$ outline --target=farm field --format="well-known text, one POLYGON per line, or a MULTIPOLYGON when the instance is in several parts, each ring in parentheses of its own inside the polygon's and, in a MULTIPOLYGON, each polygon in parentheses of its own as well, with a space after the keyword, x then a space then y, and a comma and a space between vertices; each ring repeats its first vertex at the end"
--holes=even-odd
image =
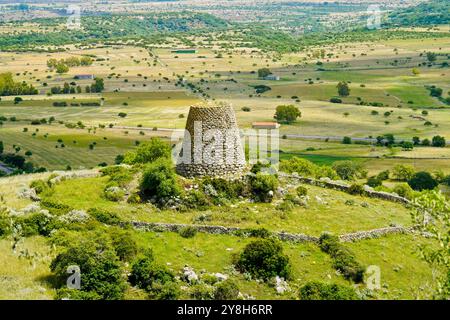
POLYGON ((381 0, 375 4, 370 0, 326 2, 313 0, 231 1, 91 1, 87 3, 37 0, 30 3, 0 3, 0 223, 0 300, 182 300, 185 306, 205 300, 267 301, 290 300, 366 300, 448 300, 450 296, 449 248, 450 152, 450 22, 448 0, 381 0))

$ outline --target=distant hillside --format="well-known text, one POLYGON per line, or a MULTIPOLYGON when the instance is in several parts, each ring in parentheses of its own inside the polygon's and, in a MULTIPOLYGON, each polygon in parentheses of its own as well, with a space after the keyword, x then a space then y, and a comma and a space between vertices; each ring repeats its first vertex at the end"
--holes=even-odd
POLYGON ((390 26, 419 26, 443 24, 448 24, 450 21, 450 1, 446 0, 432 0, 420 4, 416 6, 395 11, 389 14, 388 18, 390 26))

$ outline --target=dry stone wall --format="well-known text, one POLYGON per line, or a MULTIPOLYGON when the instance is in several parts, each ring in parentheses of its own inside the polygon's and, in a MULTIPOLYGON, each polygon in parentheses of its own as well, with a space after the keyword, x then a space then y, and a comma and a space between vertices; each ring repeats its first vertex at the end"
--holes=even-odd
MULTIPOLYGON (((186 227, 191 227, 197 231, 211 234, 244 235, 251 235, 248 230, 235 227, 229 227, 209 225, 193 225, 183 224, 161 223, 151 223, 134 221, 130 223, 135 229, 143 231, 166 232, 177 232, 186 227)), ((345 234, 339 236, 340 241, 345 242, 352 242, 361 240, 378 238, 392 234, 402 234, 414 232, 414 227, 405 227, 398 226, 394 227, 388 227, 345 234)), ((319 243, 319 237, 303 234, 295 234, 284 232, 273 232, 272 235, 283 241, 319 243)))

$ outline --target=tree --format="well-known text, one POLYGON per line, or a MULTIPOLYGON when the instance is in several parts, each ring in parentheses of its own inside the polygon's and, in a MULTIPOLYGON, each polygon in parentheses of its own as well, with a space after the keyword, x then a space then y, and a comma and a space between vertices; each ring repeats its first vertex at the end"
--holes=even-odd
POLYGON ((419 75, 420 74, 420 70, 417 68, 413 68, 412 70, 412 74, 415 76, 419 75))
POLYGON ((279 241, 272 239, 258 239, 248 244, 237 258, 235 264, 238 270, 242 272, 246 272, 259 279, 268 280, 277 276, 282 277, 285 279, 289 279, 291 275, 291 269, 289 257, 283 253, 283 248, 279 241))
POLYGON ((351 138, 346 136, 346 137, 343 138, 342 143, 345 144, 351 144, 352 142, 351 138))
POLYGON ((434 86, 429 88, 430 94, 430 96, 437 97, 441 97, 443 92, 443 89, 438 87, 434 87, 434 86))
POLYGON ((413 143, 409 141, 403 141, 401 145, 403 149, 403 150, 408 151, 412 150, 414 147, 413 143))
POLYGON ((92 294, 96 299, 122 299, 126 287, 122 275, 119 260, 107 239, 101 235, 97 235, 93 238, 82 239, 71 245, 63 252, 57 255, 55 259, 51 262, 50 269, 55 274, 60 286, 65 286, 68 277, 67 268, 74 265, 80 267, 81 277, 81 291, 92 294))
POLYGON ((420 145, 420 138, 416 136, 411 140, 413 140, 413 144, 416 145, 420 145))
POLYGON ((432 52, 427 52, 426 56, 428 61, 431 62, 435 62, 437 58, 437 57, 436 53, 432 52))
POLYGON ((159 138, 155 137, 151 137, 150 141, 140 144, 136 151, 130 151, 125 154, 123 162, 127 164, 147 163, 152 162, 160 158, 171 159, 171 149, 170 145, 166 143, 159 138))
POLYGON ((273 73, 267 68, 262 68, 258 70, 258 77, 260 78, 264 78, 269 75, 273 73))
POLYGON ((56 66, 56 72, 60 74, 66 73, 69 71, 69 67, 66 64, 62 63, 58 63, 56 66))
POLYGON ((343 81, 345 82, 339 82, 337 86, 339 96, 344 97, 345 97, 349 96, 350 92, 350 89, 347 83, 347 82, 343 81))
POLYGON ((102 78, 96 77, 95 80, 94 84, 91 85, 90 92, 96 93, 100 93, 101 92, 104 90, 104 80, 102 78))
POLYGON ((171 197, 176 196, 180 193, 180 188, 176 176, 175 171, 170 160, 164 158, 160 158, 154 162, 147 164, 144 169, 143 176, 140 183, 140 189, 142 193, 146 196, 151 197, 155 196, 158 200, 171 197))
POLYGON ((356 162, 348 160, 343 160, 345 161, 337 161, 333 164, 333 168, 341 179, 346 180, 353 180, 356 178, 361 178, 367 175, 367 171, 362 167, 362 165, 356 162))
POLYGON ((422 257, 427 263, 438 271, 440 275, 438 279, 438 284, 435 298, 440 299, 450 299, 450 203, 441 192, 433 191, 423 194, 415 199, 412 214, 414 225, 418 227, 421 232, 428 235, 438 243, 438 245, 434 245, 422 244, 418 246, 422 257))
POLYGON ((411 180, 415 173, 415 169, 411 166, 398 164, 399 165, 395 165, 392 171, 392 175, 395 180, 402 181, 406 181, 411 180))
POLYGON ((301 113, 299 109, 296 106, 292 105, 281 105, 277 106, 276 111, 274 118, 279 122, 290 123, 294 122, 297 118, 301 117, 301 113))
POLYGON ((446 145, 446 141, 444 137, 437 135, 432 138, 432 146, 437 147, 445 147, 446 145))
POLYGON ((414 175, 408 182, 412 189, 417 191, 428 190, 432 190, 438 186, 438 182, 436 180, 430 173, 423 171, 414 174, 414 175))

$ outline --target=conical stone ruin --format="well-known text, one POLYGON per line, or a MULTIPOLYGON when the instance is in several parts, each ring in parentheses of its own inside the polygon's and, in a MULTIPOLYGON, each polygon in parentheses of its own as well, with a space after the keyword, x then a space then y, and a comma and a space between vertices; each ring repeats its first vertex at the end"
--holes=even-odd
POLYGON ((183 143, 181 151, 177 161, 176 169, 179 174, 186 177, 197 177, 208 176, 215 177, 234 176, 242 174, 246 167, 245 155, 240 136, 235 114, 233 108, 227 104, 207 104, 191 106, 187 120, 183 143))

